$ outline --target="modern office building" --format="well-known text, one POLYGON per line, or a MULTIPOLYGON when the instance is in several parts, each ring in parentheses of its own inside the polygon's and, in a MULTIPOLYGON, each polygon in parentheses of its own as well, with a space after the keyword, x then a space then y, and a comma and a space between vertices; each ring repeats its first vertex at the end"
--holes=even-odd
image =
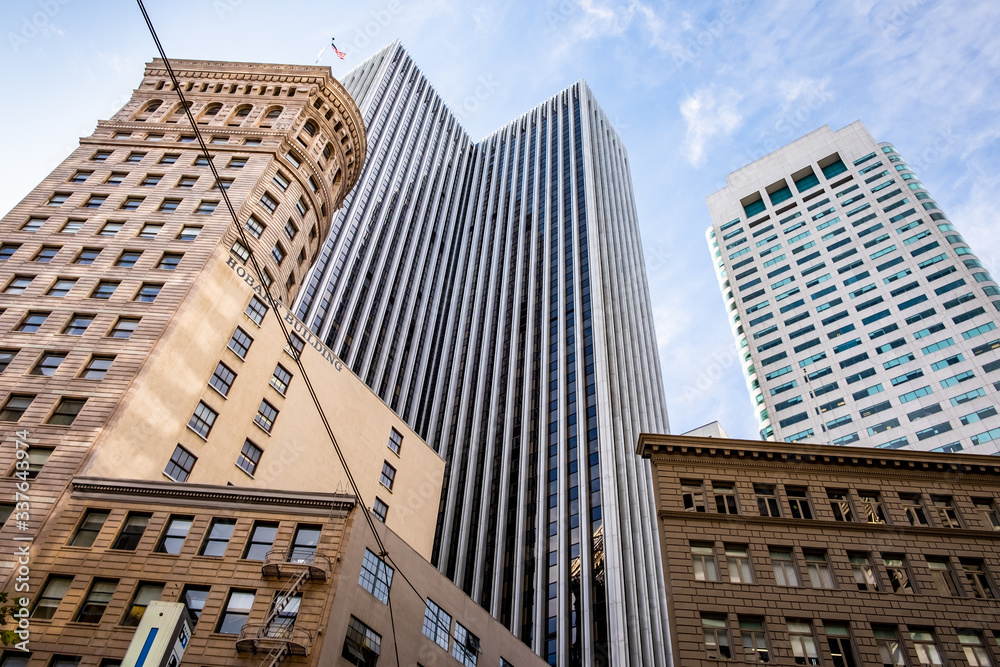
POLYGON ((839 667, 930 665, 996 665, 1000 659, 1000 513, 1000 465, 995 457, 960 454, 843 448, 823 445, 645 434, 639 439, 638 454, 652 461, 659 529, 667 583, 674 664, 694 667, 723 664, 828 665, 839 667))
POLYGON ((474 144, 402 47, 394 42, 346 76, 343 83, 359 104, 368 133, 368 159, 356 189, 339 212, 294 311, 329 348, 446 460, 445 483, 434 541, 433 563, 552 665, 666 664, 665 602, 657 543, 650 520, 653 500, 648 466, 631 454, 639 432, 668 428, 626 150, 585 83, 574 85, 474 144))
POLYGON ((1000 394, 1000 287, 892 144, 877 142, 859 121, 835 132, 826 126, 728 175, 726 187, 707 198, 712 222, 707 237, 763 439, 989 454, 1000 452, 1000 420, 996 408, 1000 394))
POLYGON ((356 104, 327 68, 177 60, 172 65, 210 154, 202 153, 162 61, 153 60, 130 101, 0 220, 0 490, 10 502, 0 505, 0 589, 29 598, 30 656, 10 647, 0 657, 0 666, 109 667, 120 664, 149 602, 184 603, 196 620, 183 661, 201 665, 374 664, 380 654, 403 664, 477 663, 544 664, 533 652, 429 563, 446 461, 425 443, 288 310, 329 229, 331 216, 357 181, 366 152, 365 130, 356 104), (241 237, 221 198, 226 190, 245 233, 241 237), (361 503, 372 511, 374 532, 361 515, 361 503), (250 266, 251 250, 264 272, 261 280, 250 266), (341 457, 335 453, 326 425, 338 440, 341 457), (326 424, 312 403, 314 394, 325 412, 326 424))

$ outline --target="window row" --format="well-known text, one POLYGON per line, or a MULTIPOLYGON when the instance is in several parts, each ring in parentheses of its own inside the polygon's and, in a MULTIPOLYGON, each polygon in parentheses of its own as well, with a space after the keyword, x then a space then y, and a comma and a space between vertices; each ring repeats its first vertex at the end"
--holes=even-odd
MULTIPOLYGON (((143 222, 140 226, 136 225, 135 238, 146 239, 156 239, 167 224, 160 222, 143 222)), ((131 222, 127 220, 107 220, 96 229, 93 235, 115 237, 131 222)), ((82 231, 90 220, 83 218, 67 218, 58 229, 59 234, 75 235, 82 231)), ((31 233, 39 231, 51 218, 32 216, 17 230, 31 233)), ((180 229, 175 238, 182 241, 191 241, 198 237, 197 226, 187 225, 180 229)), ((0 260, 8 259, 22 246, 17 243, 5 243, 0 248, 0 260)))
MULTIPOLYGON (((42 353, 27 372, 28 375, 34 375, 50 377, 56 374, 59 368, 69 355, 68 351, 47 351, 42 353)), ((103 379, 115 359, 115 355, 92 354, 86 362, 75 375, 76 379, 97 380, 103 379)), ((8 349, 0 349, 0 373, 4 372, 17 356, 20 350, 12 348, 8 349)))
MULTIPOLYGON (((132 150, 121 160, 121 164, 141 164, 149 152, 132 150)), ((181 153, 164 152, 155 164, 174 165, 183 157, 181 153)), ((114 150, 102 149, 95 152, 89 160, 96 162, 106 162, 113 156, 114 150)), ((246 165, 248 158, 243 156, 232 157, 225 167, 239 169, 246 165)), ((191 166, 209 166, 209 159, 201 154, 195 154, 191 166)), ((184 135, 178 140, 183 143, 193 143, 195 139, 194 135, 184 135)), ((243 145, 259 145, 259 140, 253 139, 246 139, 243 145)), ((70 182, 79 182, 70 177, 70 182)), ((210 143, 228 143, 214 141, 210 143)), ((119 183, 111 183, 116 186, 119 183)), ((213 160, 217 156, 212 156, 213 160)))
MULTIPOLYGON (((897 625, 879 624, 864 625, 855 622, 823 620, 820 625, 827 649, 820 648, 814 620, 806 618, 785 618, 779 627, 768 625, 763 617, 757 616, 702 613, 700 617, 706 658, 717 660, 733 660, 742 655, 744 662, 769 663, 788 655, 798 665, 832 664, 836 667, 863 667, 866 663, 862 661, 856 636, 865 637, 860 645, 875 646, 882 667, 907 667, 912 664, 924 667, 944 666, 948 658, 940 646, 936 630, 932 627, 906 626, 906 640, 897 625), (911 663, 912 656, 916 656, 917 662, 911 663)), ((975 629, 956 629, 957 643, 967 664, 976 667, 991 667, 994 663, 982 632, 975 629)))
MULTIPOLYGON (((73 313, 67 321, 59 331, 60 334, 74 336, 82 336, 99 315, 91 313, 73 313)), ((133 317, 119 316, 104 336, 110 338, 129 339, 138 327, 141 317, 133 317)), ((20 324, 16 331, 31 333, 38 331, 48 319, 50 312, 30 311, 20 324)), ((17 350, 6 350, 5 354, 10 355, 8 359, 12 359, 17 350)))
MULTIPOLYGON (((201 539, 197 555, 220 558, 225 556, 239 520, 232 518, 213 518, 201 539)), ((194 516, 170 515, 165 523, 153 549, 154 553, 178 555, 184 546, 195 520, 194 516)), ((247 560, 263 561, 268 552, 272 551, 280 525, 278 521, 254 521, 239 558, 247 560)), ((154 515, 147 512, 128 512, 109 548, 122 551, 136 551, 154 515)), ((297 524, 285 561, 295 563, 312 563, 321 534, 321 526, 310 524, 297 524)), ((111 514, 111 510, 98 508, 85 510, 67 546, 88 548, 93 546, 111 514)))
MULTIPOLYGON (((904 554, 880 553, 875 560, 869 552, 847 552, 847 563, 831 562, 826 549, 768 547, 768 554, 775 582, 779 586, 800 587, 807 583, 811 588, 838 589, 846 579, 848 587, 870 592, 916 593, 984 599, 994 599, 996 589, 982 559, 970 557, 925 556, 927 577, 933 584, 929 590, 918 590, 911 573, 911 565, 904 554)), ((759 583, 753 558, 748 545, 726 543, 720 547, 714 543, 691 541, 690 546, 694 580, 710 582, 725 581, 742 584, 759 583)))
MULTIPOLYGON (((161 184, 166 175, 162 173, 146 173, 134 185, 141 187, 155 187, 161 184)), ((112 171, 100 182, 104 185, 118 186, 124 183, 132 172, 112 171)), ((181 175, 173 187, 185 189, 194 188, 201 176, 197 174, 193 175, 181 175)), ((68 182, 73 183, 87 182, 94 174, 94 170, 84 170, 78 169, 69 177, 68 182)), ((218 190, 229 190, 236 179, 228 177, 211 182, 211 189, 218 190)), ((246 162, 246 158, 232 158, 229 167, 234 168, 242 168, 246 162)))
MULTIPOLYGON (((37 331, 51 313, 50 311, 29 311, 24 317, 12 330, 30 333, 37 331)), ((116 292, 123 281, 119 280, 99 280, 86 297, 88 298, 109 300, 116 292)), ((136 302, 153 302, 164 287, 164 283, 142 282, 137 290, 129 300, 136 302)), ((35 276, 21 275, 15 275, 0 292, 6 294, 21 295, 33 280, 35 276)), ((46 296, 65 297, 75 285, 78 279, 59 278, 48 288, 46 296)))
MULTIPOLYGON (((123 210, 136 211, 145 201, 147 197, 136 195, 129 195, 123 199, 117 208, 123 210)), ((179 198, 163 198, 154 210, 163 213, 172 213, 177 211, 183 200, 179 198)), ((78 206, 84 208, 100 208, 107 200, 110 194, 92 193, 78 206)), ((207 215, 212 214, 220 202, 216 200, 200 200, 192 213, 207 215)), ((54 207, 58 207, 67 203, 73 193, 67 192, 56 192, 47 200, 46 205, 54 207)), ((223 181, 223 185, 226 190, 231 181, 223 181)), ((178 186, 181 187, 193 187, 193 179, 188 186, 178 186)), ((194 178, 192 177, 182 177, 182 183, 184 178, 194 178)))
MULTIPOLYGON (((895 524, 912 526, 1000 530, 1000 519, 994 499, 990 497, 972 497, 971 502, 976 517, 974 521, 961 517, 952 495, 899 492, 887 508, 882 493, 875 490, 859 490, 843 488, 824 488, 820 495, 806 486, 754 483, 752 487, 757 513, 765 517, 787 517, 797 519, 818 519, 875 524, 895 524), (817 503, 822 507, 821 516, 814 513, 813 509, 817 503)), ((710 509, 721 514, 740 514, 740 502, 735 483, 726 481, 711 481, 709 489, 702 480, 681 480, 681 497, 684 510, 694 512, 705 512, 710 509)))
MULTIPOLYGON (((96 578, 91 582, 82 602, 72 617, 74 622, 95 624, 101 622, 107 609, 113 601, 119 587, 119 579, 96 578)), ((224 634, 238 634, 249 619, 258 591, 233 588, 229 590, 213 631, 224 634)), ((46 620, 53 618, 75 578, 70 575, 51 575, 44 584, 32 610, 31 619, 46 620)), ((150 603, 161 599, 166 582, 141 581, 136 585, 118 625, 134 627, 138 626, 145 611, 150 603)), ((185 585, 178 601, 184 603, 197 627, 212 590, 210 586, 185 585)), ((272 622, 276 629, 286 629, 294 625, 302 600, 302 593, 291 596, 272 622)))

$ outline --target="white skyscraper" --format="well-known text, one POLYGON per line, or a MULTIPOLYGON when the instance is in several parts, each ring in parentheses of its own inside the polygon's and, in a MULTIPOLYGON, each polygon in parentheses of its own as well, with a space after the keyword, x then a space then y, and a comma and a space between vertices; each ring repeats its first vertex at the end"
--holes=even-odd
POLYGON ((1000 288, 899 153, 889 143, 877 143, 859 121, 835 132, 826 126, 728 175, 726 187, 707 198, 713 226, 706 233, 763 439, 990 454, 1000 452, 1000 418, 996 409, 1000 392, 1000 288))

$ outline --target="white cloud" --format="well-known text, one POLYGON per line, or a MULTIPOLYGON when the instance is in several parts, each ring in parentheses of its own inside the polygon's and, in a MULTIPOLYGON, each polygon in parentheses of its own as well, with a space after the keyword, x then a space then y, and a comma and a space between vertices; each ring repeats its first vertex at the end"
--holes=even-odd
POLYGON ((685 148, 687 161, 694 166, 700 166, 704 161, 706 145, 715 138, 728 136, 742 124, 743 118, 737 108, 743 97, 733 88, 727 88, 717 93, 712 87, 699 89, 680 103, 680 112, 685 121, 687 128, 685 140, 685 148))

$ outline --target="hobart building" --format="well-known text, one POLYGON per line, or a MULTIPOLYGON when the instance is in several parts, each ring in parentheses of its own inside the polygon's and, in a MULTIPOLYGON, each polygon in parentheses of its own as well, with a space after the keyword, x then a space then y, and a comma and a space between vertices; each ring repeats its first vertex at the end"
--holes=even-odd
POLYGON ((26 493, 29 507, 0 504, 3 591, 14 592, 20 566, 13 554, 27 544, 28 652, 5 647, 0 666, 111 667, 144 648, 139 633, 158 630, 152 609, 179 611, 173 631, 185 637, 184 665, 371 665, 399 660, 400 664, 544 664, 534 653, 429 563, 446 461, 362 383, 290 310, 329 234, 331 217, 358 181, 368 149, 361 111, 328 68, 199 61, 174 61, 179 88, 210 150, 203 152, 162 61, 153 60, 132 97, 0 221, 0 480, 5 500, 26 493), (227 212, 222 191, 232 200, 238 223, 227 212))

